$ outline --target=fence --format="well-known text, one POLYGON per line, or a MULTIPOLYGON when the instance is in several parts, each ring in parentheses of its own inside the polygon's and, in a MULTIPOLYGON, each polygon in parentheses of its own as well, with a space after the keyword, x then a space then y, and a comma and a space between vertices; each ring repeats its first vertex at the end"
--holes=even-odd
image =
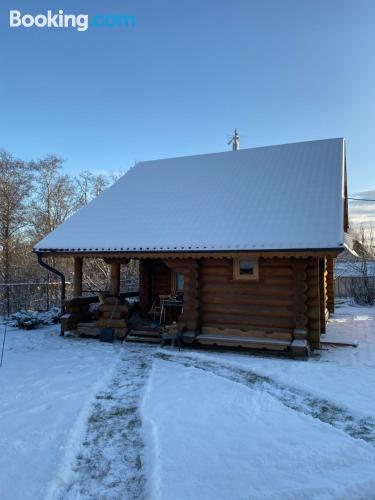
MULTIPOLYGON (((0 315, 9 315, 21 310, 30 310, 45 311, 55 306, 59 308, 60 304, 61 282, 38 282, 30 283, 26 282, 24 283, 16 283, 0 284, 0 315)), ((68 294, 71 289, 71 283, 66 282, 68 294)))
POLYGON ((340 276, 335 278, 335 296, 341 298, 345 298, 352 297, 357 294, 362 295, 366 293, 369 287, 375 289, 375 276, 372 276, 364 278, 363 276, 340 276))
MULTIPOLYGON (((56 282, 14 283, 0 284, 0 316, 8 316, 20 310, 45 311, 53 307, 60 307, 61 302, 61 281, 56 282)), ((138 292, 139 288, 138 277, 121 280, 121 293, 138 292)), ((87 288, 83 293, 85 295, 92 295, 100 292, 105 294, 105 285, 100 290, 87 288)), ((66 297, 72 296, 73 291, 73 283, 68 281, 66 284, 66 297)))

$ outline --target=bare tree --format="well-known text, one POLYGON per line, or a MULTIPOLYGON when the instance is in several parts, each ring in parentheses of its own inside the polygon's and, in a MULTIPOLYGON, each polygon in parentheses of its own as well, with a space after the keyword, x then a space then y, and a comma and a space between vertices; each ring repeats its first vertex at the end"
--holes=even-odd
POLYGON ((101 174, 98 174, 94 176, 93 181, 93 197, 97 196, 101 193, 108 187, 110 183, 110 179, 108 177, 101 174))
POLYGON ((33 175, 32 170, 29 165, 20 160, 16 159, 8 152, 1 150, 0 153, 0 246, 1 254, 0 267, 1 279, 5 285, 5 295, 4 299, 7 305, 7 311, 9 315, 10 290, 9 285, 12 279, 12 269, 14 250, 21 232, 25 230, 27 225, 27 213, 28 197, 30 190, 33 175))
POLYGON ((354 234, 354 247, 357 257, 348 262, 348 266, 354 276, 351 286, 351 295, 357 303, 365 305, 373 305, 375 302, 375 229, 374 224, 370 224, 365 227, 361 226, 354 234))
POLYGON ((90 202, 94 198, 100 194, 109 184, 109 178, 101 174, 96 175, 86 170, 79 173, 76 183, 77 187, 77 196, 78 206, 83 206, 90 202))
POLYGON ((78 205, 76 187, 71 177, 62 173, 62 168, 63 162, 61 158, 52 155, 33 163, 36 173, 36 181, 34 185, 34 194, 31 204, 30 211, 32 226, 32 239, 35 241, 39 240, 52 231, 60 224, 66 220, 76 209, 78 205))

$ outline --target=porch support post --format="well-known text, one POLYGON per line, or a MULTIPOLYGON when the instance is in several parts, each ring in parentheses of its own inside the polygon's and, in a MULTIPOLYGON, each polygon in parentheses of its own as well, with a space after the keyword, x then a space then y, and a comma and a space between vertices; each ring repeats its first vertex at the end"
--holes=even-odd
POLYGON ((139 262, 139 283, 140 299, 139 308, 141 316, 146 317, 152 306, 153 294, 152 286, 153 280, 152 276, 153 270, 152 261, 148 259, 141 259, 139 262))
POLYGON ((119 262, 112 262, 111 265, 111 295, 114 296, 118 296, 120 292, 120 274, 121 266, 119 262))
POLYGON ((83 259, 80 257, 75 257, 74 260, 74 288, 73 293, 75 297, 83 296, 82 295, 82 288, 83 266, 83 259))

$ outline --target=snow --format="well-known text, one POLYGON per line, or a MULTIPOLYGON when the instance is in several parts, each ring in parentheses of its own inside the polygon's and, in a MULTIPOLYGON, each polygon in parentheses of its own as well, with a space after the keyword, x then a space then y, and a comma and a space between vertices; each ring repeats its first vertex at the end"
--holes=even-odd
POLYGON ((191 367, 174 366, 170 361, 156 360, 154 364, 143 406, 143 412, 152 447, 151 458, 155 465, 151 475, 150 498, 167 500, 204 498, 214 500, 261 498, 295 499, 304 498, 359 498, 358 493, 367 498, 375 491, 375 449, 367 444, 354 439, 324 423, 288 408, 271 396, 217 376, 191 367))
POLYGON ((33 329, 37 327, 43 325, 49 325, 58 323, 60 316, 60 308, 54 307, 49 310, 45 312, 35 311, 26 311, 22 310, 12 314, 8 323, 10 326, 14 326, 27 329, 33 329))
POLYGON ((60 470, 69 456, 75 455, 74 443, 81 432, 86 420, 90 400, 111 373, 117 358, 116 353, 112 346, 94 341, 81 342, 74 339, 63 338, 58 335, 58 326, 50 326, 43 329, 26 331, 8 327, 3 366, 0 370, 0 450, 0 499, 5 500, 37 500, 45 497, 48 491, 53 489, 53 484, 59 477, 60 470))
POLYGON ((35 246, 37 251, 122 251, 256 250, 279 249, 340 248, 344 245, 343 221, 344 139, 328 139, 194 156, 142 162, 131 169, 113 185, 71 217, 35 246), (121 232, 117 228, 127 228, 121 232))
POLYGON ((372 499, 375 491, 375 402, 373 397, 375 380, 375 307, 356 307, 344 302, 327 325, 330 337, 358 339, 358 348, 327 346, 306 362, 273 356, 251 355, 233 351, 195 351, 187 347, 180 350, 128 344, 104 344, 94 340, 59 337, 57 325, 27 331, 9 327, 3 367, 0 371, 0 496, 1 500, 84 500, 94 498, 117 499, 224 499, 372 499))
MULTIPOLYGON (((303 363, 288 359, 255 357, 251 357, 251 371, 271 378, 285 384, 289 384, 318 396, 327 398, 339 405, 352 409, 356 414, 364 416, 375 415, 375 400, 374 396, 375 374, 375 308, 352 306, 347 303, 336 308, 336 313, 329 323, 327 333, 338 338, 358 340, 359 344, 358 348, 344 347, 339 347, 327 349, 314 356, 307 362, 303 363)), ((241 367, 249 368, 249 360, 244 355, 227 354, 210 355, 210 359, 215 359, 241 367)))

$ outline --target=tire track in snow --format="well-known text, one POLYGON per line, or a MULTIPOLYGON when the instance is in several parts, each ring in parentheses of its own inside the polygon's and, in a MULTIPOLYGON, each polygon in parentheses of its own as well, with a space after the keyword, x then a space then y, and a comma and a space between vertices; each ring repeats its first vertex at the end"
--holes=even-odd
POLYGON ((253 389, 264 391, 277 399, 286 406, 298 412, 308 415, 343 431, 352 437, 358 439, 362 439, 375 447, 375 419, 372 417, 358 418, 353 415, 346 409, 332 403, 327 400, 317 397, 294 388, 281 384, 270 378, 245 369, 224 365, 216 361, 200 360, 181 354, 175 354, 171 355, 164 353, 156 353, 154 356, 165 360, 178 363, 188 367, 192 367, 204 370, 238 383, 240 383, 253 389))

